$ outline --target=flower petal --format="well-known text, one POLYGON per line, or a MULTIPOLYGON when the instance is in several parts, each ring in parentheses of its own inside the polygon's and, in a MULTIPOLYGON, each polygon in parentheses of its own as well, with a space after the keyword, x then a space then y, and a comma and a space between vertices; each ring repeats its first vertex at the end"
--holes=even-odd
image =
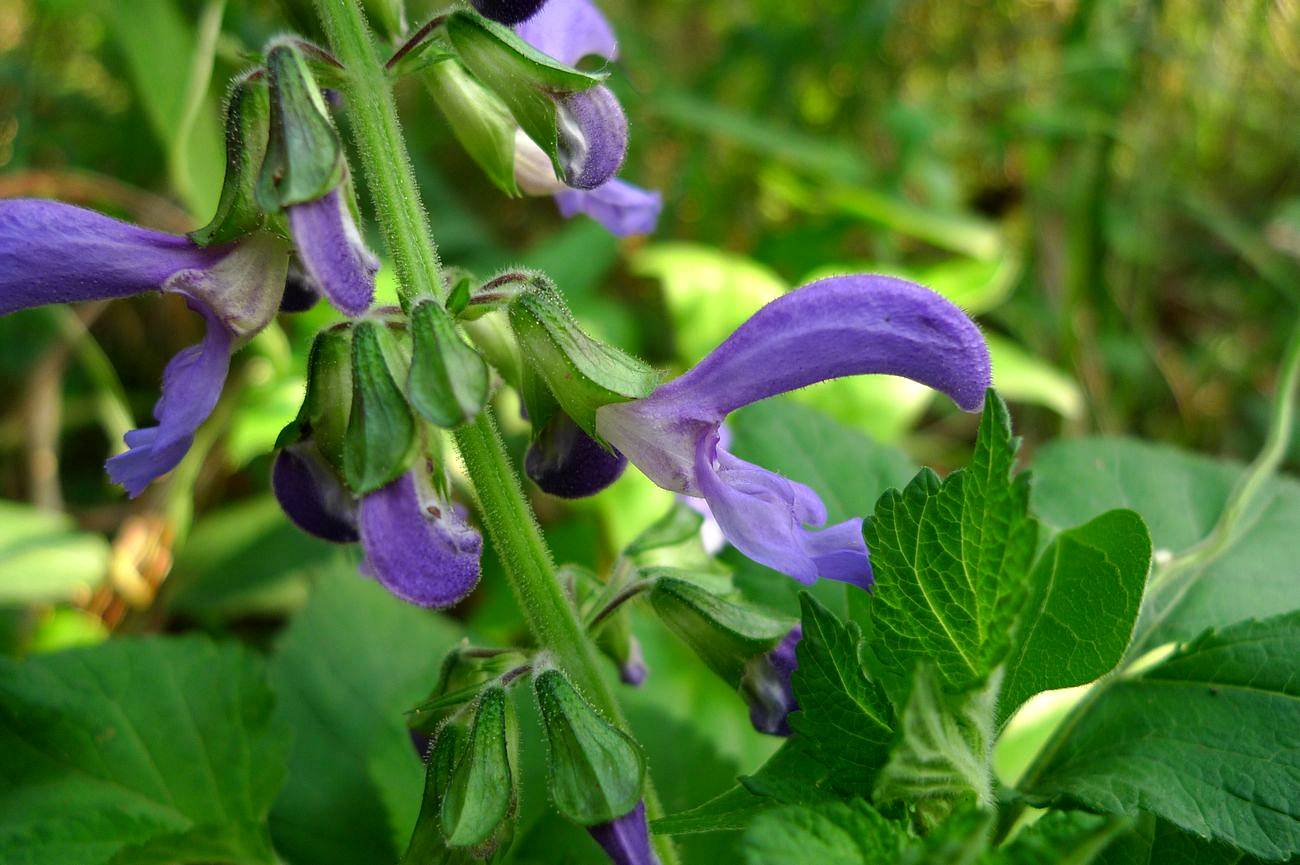
POLYGON ((124 438, 129 450, 108 460, 105 467, 112 481, 123 486, 132 498, 138 496, 151 482, 176 466, 191 446, 195 432, 211 413, 220 396, 228 370, 234 337, 217 314, 195 301, 189 300, 190 307, 205 316, 206 334, 202 341, 179 352, 168 364, 163 373, 162 393, 153 411, 157 426, 129 431, 124 438))
POLYGON ((586 56, 595 56, 611 61, 617 57, 617 40, 611 26, 591 0, 550 0, 533 17, 516 27, 516 33, 536 49, 566 65, 575 66, 586 56))
POLYGON ((662 208, 662 197, 659 192, 645 190, 619 179, 613 179, 591 190, 561 190, 554 195, 562 217, 570 218, 579 213, 585 214, 596 220, 614 235, 622 237, 649 234, 655 230, 662 208))
POLYGON ((694 368, 641 400, 605 406, 597 414, 598 432, 658 484, 668 490, 699 495, 694 475, 697 444, 732 410, 774 395, 837 377, 874 373, 901 375, 942 391, 968 412, 979 408, 991 378, 988 352, 978 327, 960 309, 940 295, 913 283, 891 277, 855 275, 825 279, 796 290, 764 306, 694 368))
POLYGON ((524 463, 526 473, 544 492, 561 498, 576 499, 594 495, 611 485, 621 476, 628 462, 618 451, 611 452, 586 434, 567 414, 558 411, 527 450, 524 463))
POLYGON ((90 210, 54 201, 34 199, 0 200, 0 315, 47 304, 122 297, 160 289, 169 276, 181 270, 206 268, 228 253, 229 247, 200 249, 187 238, 138 227, 90 210))
POLYGON ((808 525, 819 527, 826 522, 826 510, 812 489, 718 450, 716 433, 703 436, 696 453, 696 483, 727 540, 747 557, 810 585, 820 577, 870 587, 872 579, 867 549, 861 531, 861 519, 854 519, 820 531, 809 530, 808 525))
POLYGON ((480 574, 481 535, 466 523, 464 513, 445 501, 423 502, 414 473, 408 472, 381 489, 364 497, 360 509, 360 530, 368 571, 393 594, 412 603, 427 607, 446 608, 464 598, 477 584, 480 574))
POLYGON ((626 156, 628 144, 628 122, 622 108, 613 92, 602 84, 586 90, 557 98, 557 125, 560 161, 564 171, 566 185, 575 189, 590 190, 604 185, 616 175, 626 156))
POLYGON ((355 501, 333 473, 316 454, 314 445, 309 443, 290 446, 277 454, 272 471, 273 491, 282 509, 294 524, 307 533, 334 543, 352 543, 359 540, 355 501))
POLYGON ((645 806, 643 800, 629 813, 610 822, 588 827, 588 831, 604 850, 614 865, 660 865, 650 845, 645 806))
POLYGON ((792 732, 788 716, 799 708, 792 686, 792 674, 798 668, 797 647, 802 637, 802 627, 796 624, 772 651, 758 659, 747 672, 741 689, 750 707, 750 721, 757 731, 771 735, 790 736, 792 732))
POLYGON ((347 315, 355 317, 364 314, 373 301, 375 286, 374 276, 379 266, 378 259, 368 250, 360 236, 340 189, 336 188, 320 199, 288 207, 290 226, 300 260, 309 275, 335 307, 347 315))

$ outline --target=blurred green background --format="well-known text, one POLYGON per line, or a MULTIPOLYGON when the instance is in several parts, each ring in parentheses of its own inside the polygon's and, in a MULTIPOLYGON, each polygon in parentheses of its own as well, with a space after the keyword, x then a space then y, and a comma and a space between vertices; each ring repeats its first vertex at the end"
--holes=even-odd
MULTIPOLYGON (((656 236, 617 242, 588 220, 561 221, 549 199, 504 200, 456 144, 418 82, 403 82, 398 97, 426 206, 445 260, 483 274, 518 261, 549 270, 590 330, 668 369, 688 367, 764 302, 815 276, 858 269, 921 279, 976 314, 991 341, 997 385, 1010 402, 1028 455, 1050 439, 1096 433, 1130 435, 1244 460, 1262 443, 1277 364, 1300 302, 1300 2, 1292 0, 823 0, 812 4, 760 0, 605 0, 624 52, 613 81, 633 124, 626 179, 663 191, 666 207, 656 236)), ((181 468, 134 503, 109 484, 101 467, 126 430, 147 420, 167 358, 200 337, 199 322, 177 298, 153 298, 24 312, 0 320, 0 643, 12 655, 101 640, 109 633, 198 628, 236 634, 254 645, 309 643, 340 596, 363 589, 337 587, 283 637, 284 622, 307 601, 313 576, 354 564, 288 526, 267 492, 270 447, 301 401, 305 348, 330 311, 283 317, 236 357, 226 395, 181 468)), ((217 197, 223 164, 219 109, 226 83, 271 35, 290 29, 318 37, 310 3, 164 0, 0 0, 0 196, 52 196, 174 232, 204 223, 217 197)), ((799 445, 851 458, 878 443, 873 479, 835 496, 833 470, 820 485, 835 518, 866 512, 881 487, 907 479, 912 461, 947 469, 963 462, 976 422, 906 382, 868 378, 820 385, 737 419, 739 446, 800 477, 799 445)), ((560 559, 599 567, 668 506, 669 497, 632 472, 605 495, 572 507, 538 497, 538 512, 560 559)), ((671 671, 691 663, 650 631, 648 651, 661 683, 635 699, 633 717, 681 716, 682 694, 731 717, 706 750, 719 769, 712 790, 666 791, 672 807, 684 807, 725 786, 736 766, 751 767, 768 747, 744 730, 743 712, 710 682, 671 671)), ((510 599, 489 553, 482 590, 454 614, 486 638, 517 637, 510 599)), ((420 667, 387 697, 396 712, 427 684, 432 662, 417 652, 420 667)), ((501 413, 515 449, 527 435, 507 397, 501 413)), ((659 738, 692 735, 679 721, 659 738)), ((433 4, 411 4, 417 22, 433 4)))

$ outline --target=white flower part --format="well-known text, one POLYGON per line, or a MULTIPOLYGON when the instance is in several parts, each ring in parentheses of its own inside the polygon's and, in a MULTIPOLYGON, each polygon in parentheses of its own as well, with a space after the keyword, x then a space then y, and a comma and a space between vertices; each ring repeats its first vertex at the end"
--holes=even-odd
POLYGON ((531 196, 553 195, 568 188, 556 176, 551 160, 541 148, 521 130, 516 130, 515 143, 514 168, 515 180, 522 192, 531 196))

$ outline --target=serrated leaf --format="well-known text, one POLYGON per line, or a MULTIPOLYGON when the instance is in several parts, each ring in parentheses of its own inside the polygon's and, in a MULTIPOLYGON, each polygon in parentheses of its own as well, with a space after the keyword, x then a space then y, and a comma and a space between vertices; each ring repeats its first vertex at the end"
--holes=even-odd
POLYGON ((1096 810, 1132 816, 1147 810, 1197 835, 1210 836, 1265 859, 1283 859, 1300 851, 1300 815, 1295 794, 1300 787, 1300 676, 1296 676, 1296 659, 1300 657, 1300 613, 1295 612, 1262 621, 1250 621, 1209 632, 1137 677, 1115 680, 1098 689, 1044 750, 1020 784, 1033 803, 1070 803, 1096 810))
POLYGON ((1096 865, 1260 865, 1263 860, 1227 845, 1196 836, 1148 814, 1141 819, 1136 827, 1115 839, 1096 860, 1096 865))
POLYGON ((814 742, 823 762, 832 767, 835 786, 849 791, 865 793, 870 789, 875 773, 885 762, 895 727, 893 709, 882 687, 867 674, 860 655, 862 636, 855 622, 843 623, 808 594, 801 595, 803 636, 797 650, 798 666, 793 675, 793 687, 800 710, 790 716, 791 728, 814 742))
POLYGON ((746 865, 862 865, 866 863, 893 863, 906 843, 906 834, 898 825, 887 820, 861 799, 847 802, 827 802, 812 806, 788 806, 770 811, 757 818, 745 834, 742 845, 746 865))
POLYGON ((1043 691, 1086 684, 1111 670, 1120 661, 1132 633, 1150 565, 1151 541, 1145 525, 1136 511, 1114 510, 1056 536, 1039 558, 1031 577, 1031 596, 1010 658, 998 708, 1000 721, 1010 717, 1026 699, 1043 691))
MULTIPOLYGON (((1158 558, 1182 552, 1208 535, 1244 468, 1239 463, 1216 460, 1165 446, 1124 439, 1096 438, 1054 442, 1035 455, 1034 510, 1045 522, 1060 527, 1080 524, 1108 508, 1127 507, 1137 511, 1147 523, 1158 558)), ((1295 555, 1295 526, 1300 524, 1300 483, 1291 478, 1273 477, 1262 484, 1252 506, 1239 523, 1243 530, 1237 541, 1214 560, 1146 599, 1138 636, 1151 646, 1192 638, 1205 629, 1300 608, 1300 556, 1295 555)))
POLYGON ((265 819, 284 776, 289 731, 273 719, 273 700, 260 659, 241 648, 199 637, 125 639, 19 662, 0 660, 0 851, 0 861, 22 865, 179 862, 275 863, 265 819))
POLYGON ((1028 477, 1011 475, 1019 440, 1013 439, 1006 405, 990 390, 971 463, 943 480, 924 468, 902 492, 891 490, 883 496, 863 528, 877 578, 871 618, 878 633, 871 646, 885 665, 903 677, 920 660, 932 664, 948 691, 958 693, 978 686, 1008 653, 1016 621, 1028 595, 1028 575, 1037 537, 1037 523, 1028 514, 1028 477))
POLYGON ((944 694, 929 665, 920 665, 915 670, 912 688, 900 720, 900 739, 890 751, 889 758, 876 779, 873 798, 877 803, 903 802, 924 809, 926 820, 934 820, 937 815, 945 816, 954 807, 965 802, 981 808, 991 807, 993 803, 991 752, 994 735, 994 713, 1001 676, 993 675, 983 689, 958 696, 944 694))

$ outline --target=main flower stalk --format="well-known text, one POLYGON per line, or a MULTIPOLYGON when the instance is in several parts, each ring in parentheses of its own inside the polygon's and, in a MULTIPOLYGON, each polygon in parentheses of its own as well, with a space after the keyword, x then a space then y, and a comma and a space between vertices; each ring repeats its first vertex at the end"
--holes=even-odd
MULTIPOLYGON (((342 84, 353 132, 377 219, 395 265, 403 307, 427 293, 444 299, 446 291, 440 276, 438 256, 412 170, 388 80, 358 0, 316 0, 316 8, 331 48, 345 68, 342 84)), ((507 577, 539 647, 548 651, 594 704, 619 725, 627 727, 620 708, 600 672, 595 651, 556 577, 553 561, 489 412, 485 409, 473 423, 456 430, 455 441, 475 490, 485 526, 503 561, 507 577)), ((661 836, 654 841, 663 865, 676 865, 679 860, 670 840, 661 836)), ((651 819, 663 813, 648 776, 644 795, 651 819)))

